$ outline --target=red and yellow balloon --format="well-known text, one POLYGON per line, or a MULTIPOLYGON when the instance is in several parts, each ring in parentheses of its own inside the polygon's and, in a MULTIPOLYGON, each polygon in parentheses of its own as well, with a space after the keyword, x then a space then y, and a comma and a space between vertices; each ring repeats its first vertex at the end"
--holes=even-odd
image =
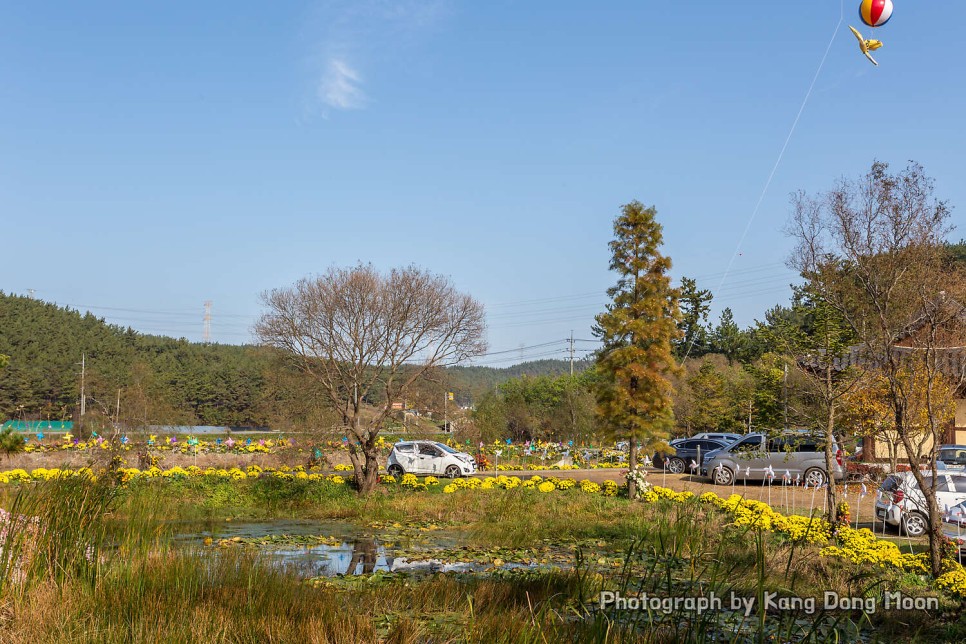
POLYGON ((859 13, 862 21, 867 25, 871 27, 880 27, 886 24, 891 17, 893 10, 893 4, 892 0, 862 0, 859 9, 859 13))

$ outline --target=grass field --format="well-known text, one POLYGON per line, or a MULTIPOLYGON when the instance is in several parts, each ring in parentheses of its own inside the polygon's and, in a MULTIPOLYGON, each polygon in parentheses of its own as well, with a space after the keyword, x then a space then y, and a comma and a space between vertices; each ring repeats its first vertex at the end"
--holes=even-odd
POLYGON ((24 524, 9 524, 2 541, 0 640, 7 642, 88 642, 171 641, 252 642, 522 642, 829 641, 961 641, 966 635, 961 602, 937 592, 922 575, 821 556, 817 547, 736 522, 714 505, 699 500, 642 502, 563 489, 550 494, 523 489, 462 490, 453 494, 388 487, 362 499, 347 486, 322 482, 263 479, 240 481, 200 478, 135 482, 125 487, 70 479, 2 488, 2 505, 16 516, 36 518, 24 524), (338 521, 379 538, 384 526, 442 526, 459 535, 460 549, 490 565, 475 573, 418 574, 382 573, 308 580, 274 564, 256 547, 224 548, 179 544, 172 539, 172 526, 182 522, 285 518, 338 521), (819 609, 772 610, 761 600, 751 611, 625 610, 599 607, 600 591, 655 598, 718 596, 815 598, 819 609), (887 590, 936 599, 939 609, 927 611, 826 611, 820 603, 825 590, 880 601, 887 590), (546 557, 553 566, 502 568, 499 561, 513 557, 546 557))

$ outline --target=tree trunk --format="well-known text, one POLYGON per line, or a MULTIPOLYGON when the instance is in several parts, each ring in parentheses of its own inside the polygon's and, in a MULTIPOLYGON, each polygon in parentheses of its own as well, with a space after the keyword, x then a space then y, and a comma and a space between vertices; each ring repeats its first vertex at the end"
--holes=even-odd
POLYGON ((890 473, 896 473, 898 468, 898 445, 890 436, 887 440, 887 444, 889 449, 890 473))
POLYGON ((834 525, 837 513, 837 498, 835 486, 836 482, 834 476, 835 455, 833 449, 835 418, 835 402, 832 396, 833 390, 833 370, 830 362, 826 367, 826 391, 827 413, 825 432, 825 457, 826 471, 828 478, 828 484, 826 489, 827 505, 826 519, 829 523, 834 525))
MULTIPOLYGON (((376 488, 379 482, 378 455, 375 445, 378 434, 377 430, 371 429, 366 432, 365 439, 360 442, 361 458, 357 457, 353 462, 356 472, 355 480, 360 495, 366 495, 376 488)), ((350 450, 350 458, 352 454, 350 450)))
POLYGON ((366 495, 376 488, 379 482, 379 475, 378 452, 375 444, 378 437, 378 429, 360 427, 357 415, 350 424, 350 436, 357 442, 350 441, 348 446, 350 462, 353 466, 354 481, 359 495, 366 495))
MULTIPOLYGON (((629 465, 629 471, 633 473, 637 471, 637 439, 631 438, 629 446, 629 457, 628 461, 629 465)), ((635 476, 631 476, 628 480, 628 494, 630 499, 635 499, 637 495, 637 488, 635 476)))
POLYGON ((907 454, 913 476, 927 502, 927 519, 929 527, 929 550, 931 571, 934 577, 940 576, 943 572, 942 559, 942 548, 945 538, 942 532, 942 515, 939 510, 935 486, 937 482, 935 467, 933 467, 931 485, 927 485, 920 467, 921 461, 917 451, 913 449, 912 441, 905 433, 901 417, 901 413, 897 413, 897 426, 903 429, 899 434, 907 454))

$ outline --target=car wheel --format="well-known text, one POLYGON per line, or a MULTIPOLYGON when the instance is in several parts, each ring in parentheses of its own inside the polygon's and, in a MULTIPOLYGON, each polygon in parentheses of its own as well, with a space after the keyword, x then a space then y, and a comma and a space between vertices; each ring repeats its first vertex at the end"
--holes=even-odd
POLYGON ((928 528, 926 517, 917 512, 912 512, 904 515, 902 522, 902 528, 906 535, 910 537, 919 537, 925 534, 928 528))
POLYGON ((813 468, 806 471, 804 477, 804 484, 814 488, 822 485, 827 482, 827 477, 824 471, 816 468, 813 468))
POLYGON ((731 485, 734 479, 734 473, 729 468, 722 466, 718 466, 713 469, 712 480, 719 485, 731 485))
POLYGON ((397 477, 401 476, 405 473, 402 467, 397 464, 392 464, 387 469, 387 473, 392 476, 397 477))
POLYGON ((461 476, 461 472, 459 467, 455 465, 451 465, 446 468, 445 473, 448 478, 453 479, 457 478, 461 476))
POLYGON ((668 460, 667 470, 675 474, 680 474, 684 472, 686 468, 685 462, 681 458, 673 457, 668 460))

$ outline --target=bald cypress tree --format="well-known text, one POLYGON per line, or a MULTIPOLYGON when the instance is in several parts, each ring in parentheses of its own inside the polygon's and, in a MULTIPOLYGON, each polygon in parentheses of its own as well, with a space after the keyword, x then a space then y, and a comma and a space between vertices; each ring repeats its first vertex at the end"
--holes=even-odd
MULTIPOLYGON (((671 376, 680 371, 672 353, 672 342, 680 336, 679 325, 681 315, 678 304, 678 290, 672 287, 668 274, 672 261, 660 253, 663 238, 661 225, 656 222, 656 210, 635 201, 623 206, 614 224, 614 239, 609 245, 612 255, 610 269, 618 274, 618 283, 607 291, 611 301, 606 310, 596 317, 595 333, 604 343, 596 358, 601 379, 597 389, 598 412, 603 425, 613 437, 630 441, 629 469, 637 470, 638 443, 647 448, 666 439, 674 423, 671 376)), ((634 478, 629 476, 629 493, 633 499, 637 492, 634 478)))

